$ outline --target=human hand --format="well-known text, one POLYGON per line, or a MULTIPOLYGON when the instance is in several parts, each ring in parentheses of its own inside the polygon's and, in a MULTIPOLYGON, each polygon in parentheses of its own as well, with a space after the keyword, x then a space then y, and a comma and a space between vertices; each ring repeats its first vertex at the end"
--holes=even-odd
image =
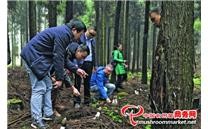
POLYGON ((51 77, 52 82, 54 83, 56 81, 55 77, 51 77))
POLYGON ((73 86, 71 87, 72 89, 72 94, 76 96, 80 96, 80 92, 73 86))
POLYGON ((62 85, 62 81, 55 81, 54 86, 54 88, 60 88, 62 85))
POLYGON ((87 78, 85 77, 89 75, 83 70, 79 68, 78 68, 76 72, 80 77, 87 78))
POLYGON ((108 97, 106 100, 107 103, 111 103, 111 101, 108 97))

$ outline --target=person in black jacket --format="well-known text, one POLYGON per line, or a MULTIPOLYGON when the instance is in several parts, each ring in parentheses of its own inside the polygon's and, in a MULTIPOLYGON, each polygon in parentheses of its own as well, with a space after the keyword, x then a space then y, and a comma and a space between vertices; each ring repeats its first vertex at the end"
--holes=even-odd
MULTIPOLYGON (((92 72, 93 71, 95 71, 96 67, 95 50, 95 48, 96 42, 94 37, 96 36, 96 27, 94 26, 92 26, 88 28, 86 32, 81 35, 80 40, 81 44, 84 43, 88 46, 90 50, 90 54, 85 58, 84 62, 80 63, 80 65, 79 67, 86 71, 86 73, 89 75, 85 78, 84 79, 84 105, 86 105, 88 106, 90 102, 90 80, 92 72)), ((82 78, 78 76, 75 76, 75 80, 76 80, 75 86, 79 91, 80 93, 80 90, 82 78)), ((75 108, 80 108, 81 99, 80 96, 75 96, 74 103, 75 108)))
MULTIPOLYGON (((55 27, 49 28, 39 33, 31 39, 21 51, 21 56, 25 63, 26 69, 29 74, 32 86, 31 105, 31 115, 33 121, 31 125, 33 127, 46 128, 46 127, 43 121, 43 117, 53 117, 52 105, 51 100, 51 95, 52 83, 50 77, 50 71, 52 67, 54 67, 56 79, 55 83, 56 87, 60 87, 64 78, 64 67, 81 76, 84 77, 87 75, 85 71, 75 66, 67 57, 72 52, 67 53, 67 46, 72 43, 73 40, 78 41, 82 33, 86 32, 86 26, 82 21, 73 19, 68 24, 55 27), (43 114, 42 112, 43 109, 43 114)), ((84 59, 89 53, 85 51, 80 51, 75 55, 71 54, 71 58, 84 59)))
MULTIPOLYGON (((80 45, 77 43, 74 43, 70 44, 67 48, 67 54, 68 54, 67 58, 72 61, 75 59, 80 61, 82 61, 78 59, 80 58, 85 59, 83 58, 87 56, 84 55, 84 57, 78 57, 79 55, 81 56, 81 52, 87 51, 88 54, 86 55, 89 55, 89 49, 87 45, 86 44, 82 44, 80 45)), ((69 70, 65 68, 64 73, 64 78, 63 82, 65 86, 67 89, 71 89, 72 90, 72 94, 76 96, 80 96, 80 95, 79 91, 75 88, 73 83, 72 82, 70 77, 69 74, 70 73, 72 74, 69 70)), ((56 100, 57 98, 61 87, 57 88, 55 86, 52 90, 52 104, 54 111, 55 116, 60 116, 60 115, 56 110, 56 106, 62 106, 63 108, 63 105, 58 105, 56 104, 56 100)), ((53 82, 57 81, 56 80, 56 79, 55 75, 51 77, 53 82)), ((54 72, 54 69, 51 70, 52 76, 54 72)))

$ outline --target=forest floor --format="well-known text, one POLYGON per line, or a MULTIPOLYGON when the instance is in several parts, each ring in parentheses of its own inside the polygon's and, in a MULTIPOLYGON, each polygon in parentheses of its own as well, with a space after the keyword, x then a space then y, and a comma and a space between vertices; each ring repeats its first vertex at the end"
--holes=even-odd
MULTIPOLYGON (((140 105, 144 107, 145 113, 151 113, 151 109, 149 105, 150 105, 148 98, 149 94, 149 86, 141 84, 140 79, 133 77, 125 84, 123 89, 118 93, 114 93, 114 96, 117 96, 118 104, 108 104, 102 101, 93 102, 90 106, 86 106, 82 105, 80 109, 73 108, 73 96, 70 90, 64 88, 62 89, 58 98, 58 103, 65 106, 58 106, 57 109, 62 116, 54 122, 47 122, 51 129, 60 129, 62 120, 65 116, 67 118, 66 123, 66 128, 69 129, 117 129, 138 128, 151 129, 151 125, 136 125, 134 128, 129 122, 129 117, 124 117, 120 115, 120 110, 125 104, 140 105), (101 113, 100 117, 96 119, 93 119, 98 111, 101 113), (137 90, 139 94, 135 94, 135 90, 137 90)), ((23 68, 9 68, 8 71, 8 129, 30 129, 31 119, 29 104, 30 97, 31 93, 31 87, 28 76, 26 72, 23 68)), ((191 126, 194 129, 201 129, 201 119, 200 110, 198 110, 197 123, 191 126)), ((200 89, 194 91, 194 95, 200 96, 200 89)), ((144 119, 140 117, 135 119, 139 120, 144 119)), ((83 88, 82 87, 81 92, 82 93, 83 88)))

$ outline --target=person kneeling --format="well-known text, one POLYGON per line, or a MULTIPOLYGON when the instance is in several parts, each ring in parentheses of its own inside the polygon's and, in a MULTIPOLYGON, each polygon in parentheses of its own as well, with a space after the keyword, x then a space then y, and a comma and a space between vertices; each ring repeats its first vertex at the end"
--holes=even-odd
POLYGON ((115 85, 111 83, 109 83, 109 78, 108 78, 110 74, 111 74, 113 70, 113 66, 109 64, 109 65, 105 66, 107 67, 101 67, 103 66, 98 67, 96 71, 92 74, 90 82, 90 88, 91 92, 95 92, 96 93, 95 96, 96 99, 104 99, 108 102, 106 103, 111 103, 111 101, 109 97, 110 97, 115 89, 115 85))

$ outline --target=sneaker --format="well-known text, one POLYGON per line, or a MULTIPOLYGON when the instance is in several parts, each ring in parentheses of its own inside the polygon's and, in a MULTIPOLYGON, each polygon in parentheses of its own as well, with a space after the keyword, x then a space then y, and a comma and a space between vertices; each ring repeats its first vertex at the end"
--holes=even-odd
POLYGON ((44 116, 42 119, 46 121, 54 121, 56 117, 54 113, 50 116, 44 116))
POLYGON ((76 108, 74 109, 79 109, 80 108, 80 104, 78 103, 76 103, 74 107, 76 108))
POLYGON ((46 129, 47 128, 43 121, 42 120, 38 120, 37 122, 37 120, 33 120, 32 124, 31 125, 32 128, 39 129, 46 129))

